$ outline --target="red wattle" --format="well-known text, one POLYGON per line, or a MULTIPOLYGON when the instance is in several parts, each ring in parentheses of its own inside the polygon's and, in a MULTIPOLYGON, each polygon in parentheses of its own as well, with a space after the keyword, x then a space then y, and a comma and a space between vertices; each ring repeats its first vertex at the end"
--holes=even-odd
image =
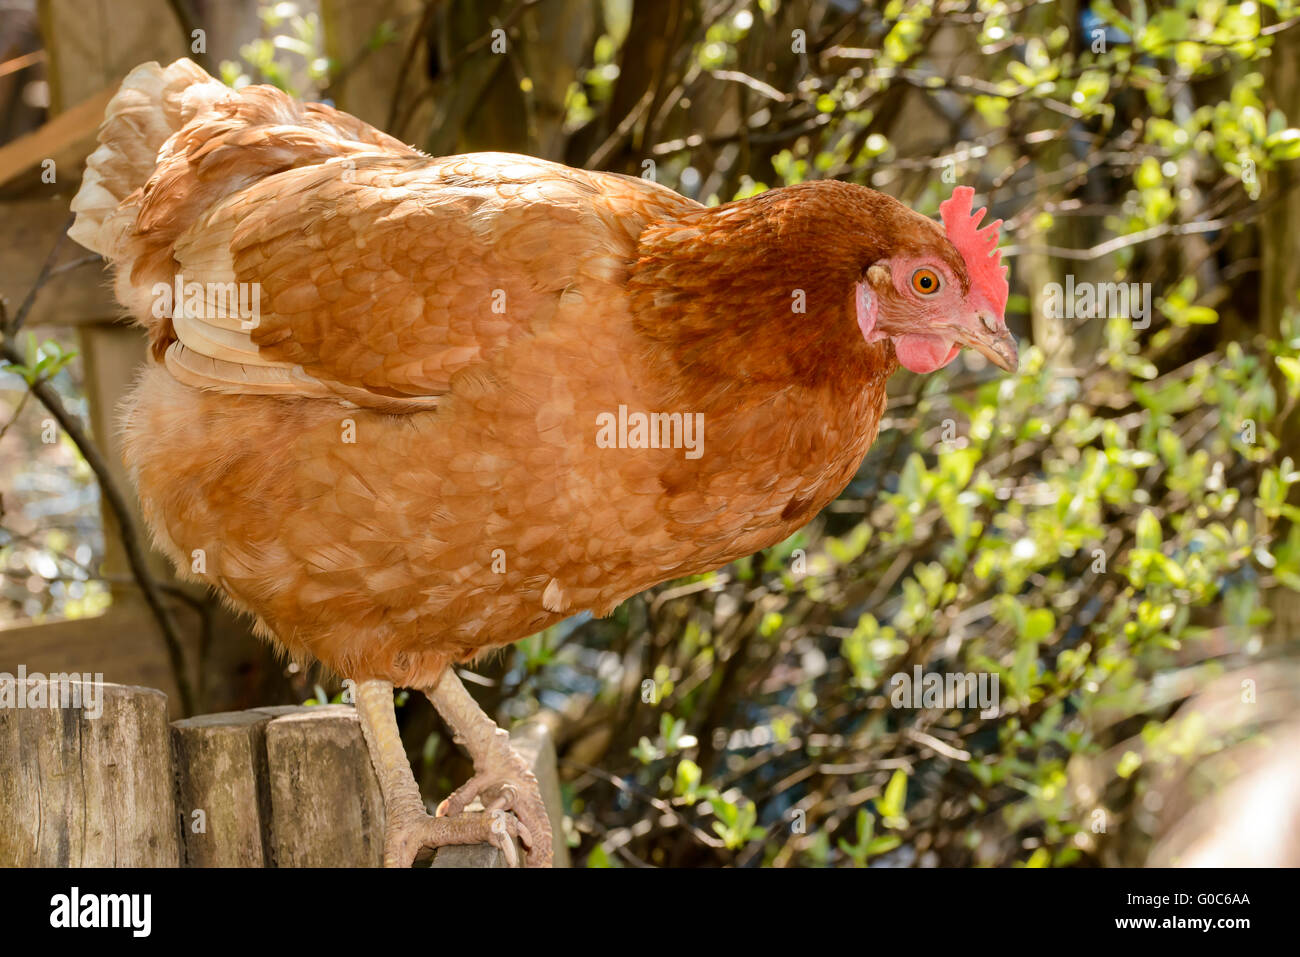
POLYGON ((896 354, 901 364, 910 371, 922 374, 932 372, 946 365, 954 359, 960 350, 960 346, 954 344, 949 340, 934 336, 915 334, 909 334, 897 337, 894 341, 896 354))

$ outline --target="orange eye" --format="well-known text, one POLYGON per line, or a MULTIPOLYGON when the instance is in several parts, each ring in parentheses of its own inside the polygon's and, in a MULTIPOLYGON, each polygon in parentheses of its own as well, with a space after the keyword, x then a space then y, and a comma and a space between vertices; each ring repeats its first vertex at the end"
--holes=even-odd
POLYGON ((911 285, 914 291, 923 296, 928 296, 937 292, 941 287, 941 279, 934 270, 927 268, 919 268, 911 275, 911 285))

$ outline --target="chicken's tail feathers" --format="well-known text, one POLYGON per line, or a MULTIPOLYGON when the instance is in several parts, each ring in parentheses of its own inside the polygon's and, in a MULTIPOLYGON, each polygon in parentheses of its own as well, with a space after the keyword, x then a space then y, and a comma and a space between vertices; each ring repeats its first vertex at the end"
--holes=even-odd
POLYGON ((156 62, 143 63, 129 72, 108 104, 98 137, 100 145, 89 157, 82 184, 70 207, 77 217, 68 234, 81 245, 115 262, 122 238, 135 221, 139 203, 127 201, 144 185, 156 168, 159 153, 167 140, 193 117, 234 92, 184 57, 163 68, 156 62))

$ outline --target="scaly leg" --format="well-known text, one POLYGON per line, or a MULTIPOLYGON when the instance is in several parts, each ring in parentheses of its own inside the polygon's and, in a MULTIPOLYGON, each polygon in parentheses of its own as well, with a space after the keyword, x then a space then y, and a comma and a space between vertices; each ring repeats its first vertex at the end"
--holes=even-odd
POLYGON ((398 732, 393 702, 393 685, 387 681, 369 680, 357 683, 355 702, 372 762, 378 776, 385 807, 385 846, 384 863, 386 867, 410 867, 421 850, 449 845, 492 843, 501 848, 511 866, 518 863, 513 837, 523 835, 516 820, 508 815, 488 813, 463 813, 452 816, 434 817, 427 814, 398 732))
POLYGON ((508 808, 520 826, 520 835, 528 849, 527 862, 531 867, 550 867, 553 857, 551 826, 536 777, 510 743, 508 733, 497 726, 468 693, 452 667, 448 667, 436 687, 425 693, 469 754, 476 769, 473 777, 449 796, 438 808, 438 819, 456 819, 477 796, 491 815, 508 808))

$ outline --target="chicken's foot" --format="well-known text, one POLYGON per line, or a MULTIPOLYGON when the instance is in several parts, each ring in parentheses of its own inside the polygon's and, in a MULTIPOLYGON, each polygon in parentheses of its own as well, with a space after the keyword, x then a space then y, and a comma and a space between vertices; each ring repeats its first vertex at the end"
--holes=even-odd
POLYGON ((393 685, 388 681, 368 680, 357 683, 355 702, 372 762, 377 773, 385 806, 385 842, 384 863, 385 867, 410 867, 422 849, 453 845, 491 843, 499 847, 512 867, 518 864, 514 838, 519 837, 529 844, 533 836, 510 815, 493 806, 485 813, 470 813, 433 817, 426 811, 398 732, 393 704, 393 685))
POLYGON ((534 867, 550 867, 553 859, 552 834, 549 819, 537 779, 525 761, 511 745, 507 732, 497 726, 467 691, 452 667, 448 667, 436 686, 425 693, 452 730, 457 742, 462 744, 470 754, 475 770, 473 777, 444 800, 437 810, 438 819, 455 820, 477 796, 490 814, 509 809, 520 826, 519 833, 527 848, 527 864, 534 867))

